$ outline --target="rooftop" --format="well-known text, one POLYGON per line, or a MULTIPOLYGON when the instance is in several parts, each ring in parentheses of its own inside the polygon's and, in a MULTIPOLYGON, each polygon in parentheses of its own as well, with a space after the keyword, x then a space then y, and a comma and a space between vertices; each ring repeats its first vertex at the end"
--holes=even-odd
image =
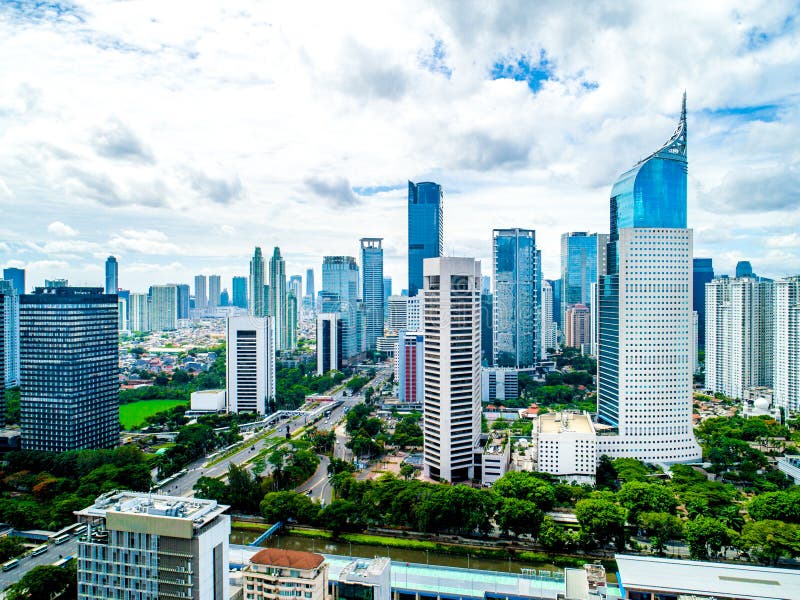
POLYGON ((174 519, 179 519, 192 522, 196 530, 210 522, 227 510, 228 506, 219 504, 214 500, 210 500, 126 491, 112 491, 97 498, 94 504, 80 511, 74 513, 79 517, 106 517, 108 513, 148 516, 153 517, 166 517, 174 519))
POLYGON ((352 581, 358 578, 375 578, 381 575, 391 565, 391 561, 389 557, 377 557, 371 560, 361 559, 355 560, 342 569, 339 576, 339 580, 343 580, 352 581))
POLYGON ((548 413, 539 416, 540 428, 540 434, 576 433, 587 434, 594 434, 594 427, 589 415, 570 412, 557 412, 555 413, 548 413))
POLYGON ((734 564, 668 559, 642 556, 616 555, 620 582, 626 589, 640 589, 666 591, 684 594, 712 595, 717 598, 756 599, 775 599, 786 600, 800 598, 800 571, 743 564, 734 564))
POLYGON ((316 568, 322 564, 324 560, 323 556, 315 553, 291 550, 285 550, 274 548, 264 548, 250 558, 250 562, 256 564, 282 567, 298 569, 312 569, 316 568))

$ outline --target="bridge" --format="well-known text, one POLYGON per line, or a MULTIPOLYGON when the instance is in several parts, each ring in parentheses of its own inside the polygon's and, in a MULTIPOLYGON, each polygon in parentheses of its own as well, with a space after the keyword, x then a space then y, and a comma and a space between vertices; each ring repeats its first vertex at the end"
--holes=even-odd
POLYGON ((267 530, 250 543, 247 545, 252 546, 259 546, 262 542, 270 537, 273 533, 277 531, 282 527, 283 523, 282 521, 279 521, 274 524, 267 530))

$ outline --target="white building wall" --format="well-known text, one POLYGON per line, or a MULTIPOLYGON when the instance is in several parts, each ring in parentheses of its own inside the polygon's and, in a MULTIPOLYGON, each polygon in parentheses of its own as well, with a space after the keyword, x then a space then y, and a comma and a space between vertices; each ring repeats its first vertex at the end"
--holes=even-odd
POLYGON ((617 436, 601 436, 598 440, 598 452, 613 457, 632 456, 642 461, 672 463, 700 460, 701 450, 694 437, 692 423, 692 368, 690 355, 692 346, 692 233, 690 229, 654 228, 621 228, 619 232, 619 381, 618 385, 619 421, 617 436))
POLYGON ((271 317, 234 316, 227 319, 227 391, 229 412, 255 412, 259 414, 265 414, 267 410, 266 400, 275 396, 275 347, 273 321, 271 317))
POLYGON ((19 294, 9 286, 9 293, 5 293, 4 310, 4 340, 0 340, 4 345, 5 379, 5 386, 8 388, 20 385, 20 356, 19 345, 20 341, 19 324, 19 294))
POLYGON ((775 316, 774 327, 775 345, 774 368, 774 396, 776 405, 787 411, 800 411, 800 276, 796 276, 775 282, 775 316))
POLYGON ((197 537, 198 551, 198 560, 196 566, 198 578, 198 589, 197 600, 214 600, 230 598, 229 540, 231 529, 231 518, 227 515, 220 515, 212 526, 197 537), (214 557, 213 548, 222 543, 221 555, 222 559, 222 596, 215 595, 214 576, 214 557))
POLYGON ((421 292, 419 295, 407 299, 407 331, 423 331, 422 316, 422 306, 424 298, 421 292))

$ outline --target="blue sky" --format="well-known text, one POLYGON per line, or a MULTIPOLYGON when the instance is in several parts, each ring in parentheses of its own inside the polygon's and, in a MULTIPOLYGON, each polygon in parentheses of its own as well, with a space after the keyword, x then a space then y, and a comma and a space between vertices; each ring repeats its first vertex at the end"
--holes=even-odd
POLYGON ((683 90, 687 90, 689 114, 689 225, 695 229, 695 256, 712 256, 718 272, 730 272, 739 258, 750 259, 756 272, 775 277, 800 272, 800 41, 797 2, 700 3, 553 2, 319 3, 313 7, 255 2, 30 2, 0 2, 0 264, 27 268, 30 286, 61 275, 78 284, 101 284, 104 257, 119 256, 121 286, 142 292, 150 283, 191 282, 194 273, 221 274, 229 289, 231 276, 246 274, 253 247, 281 246, 289 275, 320 267, 323 254, 357 254, 360 237, 384 237, 387 270, 398 290, 406 285, 406 180, 434 180, 444 185, 446 253, 479 257, 488 273, 492 227, 535 228, 547 277, 558 276, 560 234, 567 231, 608 231, 608 193, 615 178, 666 140, 675 128, 683 90))

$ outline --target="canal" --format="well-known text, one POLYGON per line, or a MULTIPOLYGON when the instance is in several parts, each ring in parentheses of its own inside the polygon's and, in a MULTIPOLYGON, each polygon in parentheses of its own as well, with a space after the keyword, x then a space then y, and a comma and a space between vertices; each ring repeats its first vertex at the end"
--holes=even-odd
MULTIPOLYGON (((393 548, 381 545, 361 544, 295 535, 274 535, 262 544, 262 546, 348 556, 371 558, 377 556, 388 556, 394 561, 436 565, 518 573, 523 569, 532 569, 554 571, 563 570, 550 563, 522 561, 514 559, 505 559, 471 556, 413 549, 393 548)), ((230 538, 230 543, 245 545, 256 539, 261 532, 257 532, 233 529, 230 538)))

